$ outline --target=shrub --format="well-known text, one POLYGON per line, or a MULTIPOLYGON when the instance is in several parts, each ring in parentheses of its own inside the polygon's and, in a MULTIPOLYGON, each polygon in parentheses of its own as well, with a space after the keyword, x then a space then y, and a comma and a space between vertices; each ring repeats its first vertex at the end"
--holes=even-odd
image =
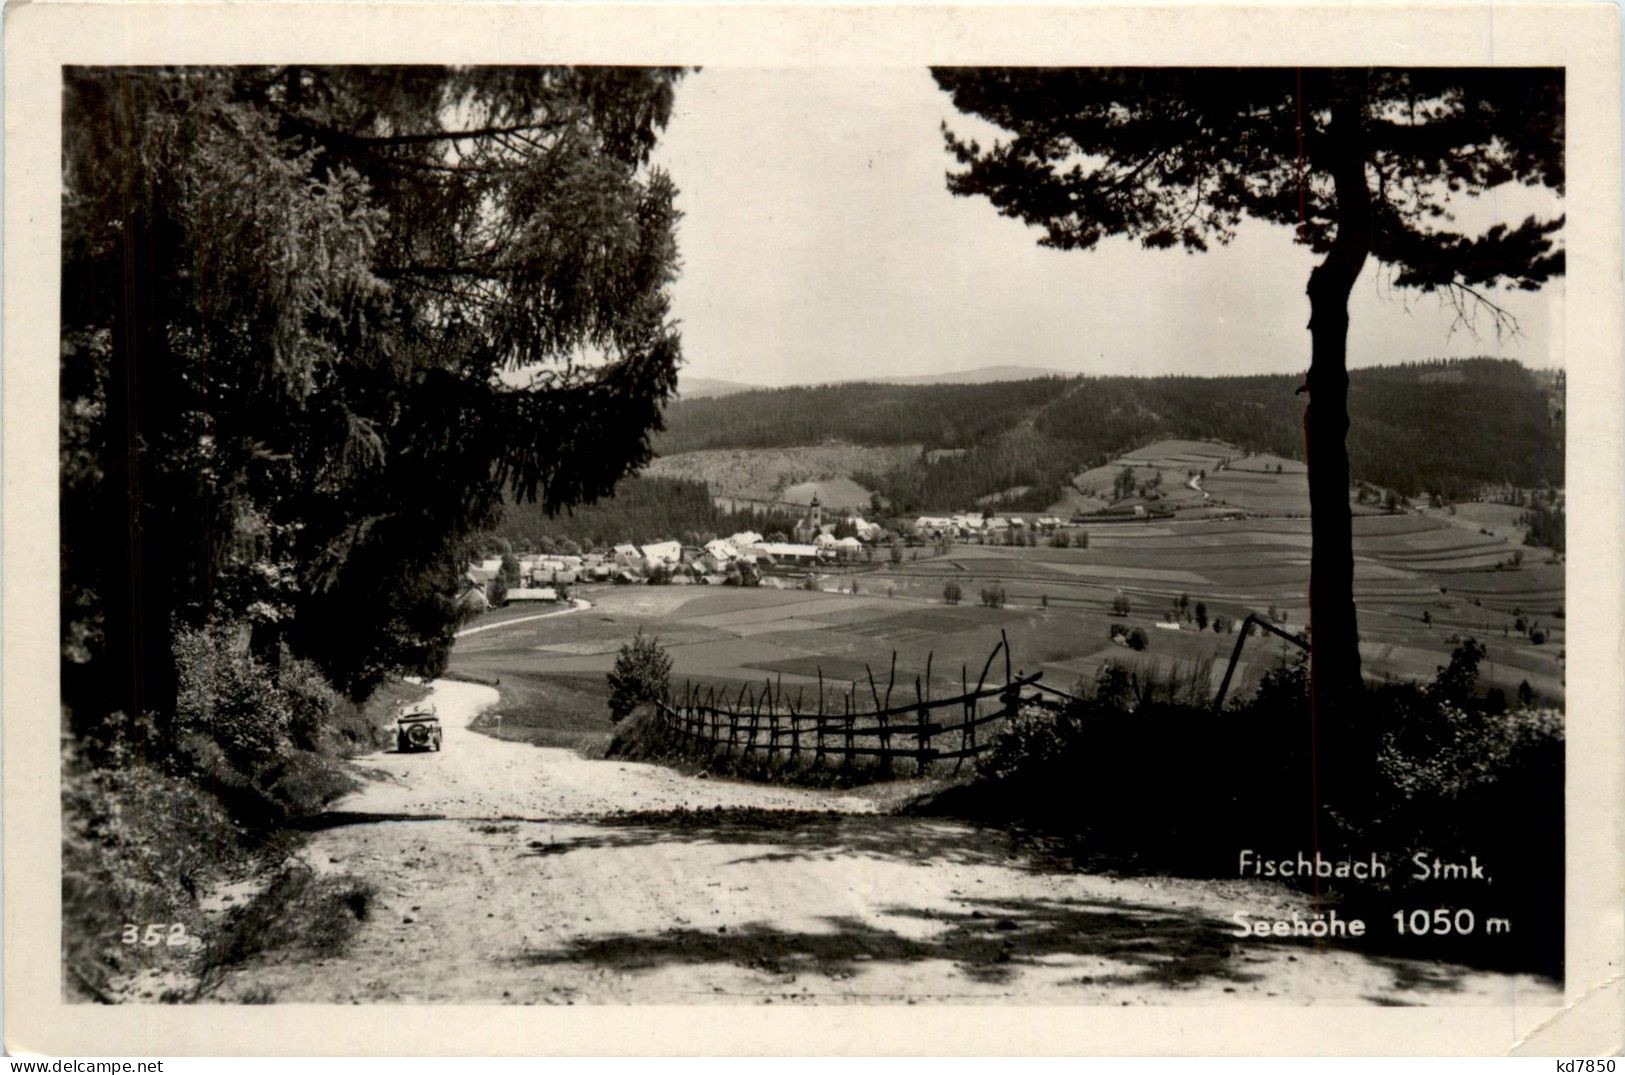
MULTIPOLYGON (((222 982, 227 970, 264 952, 279 951, 327 955, 342 952, 359 923, 369 918, 377 894, 369 883, 346 877, 323 877, 297 859, 277 871, 265 889, 229 913, 220 928, 208 939, 197 959, 198 993, 213 992, 222 982)), ((266 1002, 264 994, 250 994, 238 999, 245 1003, 266 1002)))
POLYGON ((317 750, 322 730, 329 725, 335 713, 341 707, 341 699, 313 663, 296 658, 284 646, 276 676, 276 687, 286 696, 288 712, 288 733, 294 745, 305 750, 317 750))
POLYGON ((1129 600, 1126 595, 1119 593, 1114 597, 1111 607, 1112 614, 1118 616, 1127 616, 1131 610, 1131 605, 1129 600))
POLYGON ((1128 647, 1136 651, 1144 651, 1148 645, 1148 637, 1143 629, 1136 627, 1129 632, 1126 639, 1128 647))
POLYGON ((980 816, 1021 820, 1069 840, 1077 854, 1117 867, 1234 878, 1240 849, 1279 859, 1317 845, 1327 859, 1378 854, 1390 867, 1387 879, 1355 885, 1333 882, 1325 892, 1343 916, 1383 922, 1398 908, 1472 905, 1480 916, 1507 916, 1521 932, 1485 945, 1406 937, 1407 955, 1471 960, 1555 974, 1561 972, 1563 907, 1563 739, 1560 713, 1531 707, 1533 692, 1520 690, 1518 707, 1504 711, 1505 699, 1476 695, 1480 647, 1468 641, 1429 684, 1376 686, 1336 725, 1321 724, 1316 768, 1311 765, 1306 664, 1297 653, 1267 673, 1257 693, 1215 714, 1209 706, 1157 699, 1137 673, 1110 663, 1101 669, 1094 694, 1057 715, 1026 710, 978 762, 975 785, 959 800, 980 816), (1412 880, 1410 858, 1417 854, 1454 863, 1476 857, 1496 883, 1412 880), (1299 808, 1312 800, 1311 773, 1318 782, 1319 814, 1299 808), (1124 759, 1154 759, 1154 777, 1145 765, 1124 764, 1124 759))
POLYGON ((149 961, 171 959, 169 948, 152 949, 116 943, 124 923, 179 923, 195 936, 201 924, 194 902, 195 894, 222 872, 233 870, 246 857, 233 825, 219 801, 191 783, 139 761, 115 767, 89 767, 79 755, 65 755, 62 776, 62 940, 65 969, 81 988, 96 993, 113 973, 133 971, 149 961))
POLYGON ((271 762, 287 747, 294 706, 271 672, 247 651, 246 640, 238 637, 241 633, 220 625, 178 632, 174 645, 178 677, 175 723, 178 736, 199 735, 218 745, 231 765, 245 774, 255 774, 271 762))
POLYGON ((988 608, 1002 608, 1005 603, 1006 595, 1002 586, 998 584, 983 588, 980 593, 981 603, 988 608))
POLYGON ((958 583, 950 581, 944 586, 943 595, 944 600, 947 604, 956 605, 962 600, 962 590, 958 583))
POLYGON ((669 694, 669 681, 672 659, 655 638, 645 636, 640 628, 633 639, 620 648, 614 666, 607 676, 611 721, 618 722, 640 703, 663 700, 669 694))
POLYGON ((1051 541, 1052 547, 1064 549, 1071 545, 1071 538, 1067 531, 1057 529, 1053 535, 1051 541))

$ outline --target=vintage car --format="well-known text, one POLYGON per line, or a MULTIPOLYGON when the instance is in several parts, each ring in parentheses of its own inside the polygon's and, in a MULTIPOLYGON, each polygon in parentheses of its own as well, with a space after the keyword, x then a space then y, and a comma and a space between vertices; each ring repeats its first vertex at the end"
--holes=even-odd
POLYGON ((442 728, 437 715, 432 711, 415 711, 400 715, 397 719, 395 732, 397 751, 402 752, 423 751, 427 750, 440 751, 442 741, 442 728))

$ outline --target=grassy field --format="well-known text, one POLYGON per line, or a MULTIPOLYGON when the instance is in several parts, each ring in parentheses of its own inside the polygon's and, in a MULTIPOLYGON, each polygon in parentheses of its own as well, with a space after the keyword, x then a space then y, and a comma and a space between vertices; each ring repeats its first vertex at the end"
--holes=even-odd
MULTIPOLYGON (((915 548, 901 564, 878 563, 818 577, 815 590, 694 587, 582 587, 575 592, 594 604, 586 611, 475 634, 458 641, 451 670, 500 681, 501 735, 591 751, 608 739, 604 680, 619 647, 639 629, 658 637, 672 655, 675 684, 691 681, 729 689, 771 681, 808 699, 822 686, 868 698, 871 672, 882 690, 896 654, 896 699, 927 689, 939 696, 974 683, 1001 634, 1009 638, 1015 666, 1063 690, 1092 679, 1108 661, 1217 685, 1238 636, 1212 630, 1215 617, 1233 626, 1249 613, 1271 611, 1287 630, 1307 626, 1310 524, 1306 515, 1258 513, 1302 491, 1302 465, 1270 457, 1226 455, 1223 446, 1165 440, 1124 458, 1128 465, 1164 468, 1164 486, 1201 496, 1184 484, 1189 469, 1208 470, 1207 487, 1227 474, 1249 512, 1215 518, 1196 506, 1166 518, 1087 525, 1088 547, 953 545, 943 555, 915 548), (1111 640, 1114 624, 1145 630, 1150 645, 1138 654, 1111 640), (980 593, 1002 588, 1004 608, 981 607, 980 593), (948 583, 959 585, 961 604, 945 603, 948 583), (1128 615, 1113 614, 1119 597, 1129 602, 1128 615), (1199 603, 1209 627, 1195 622, 1199 603)), ((1373 681, 1429 679, 1465 635, 1487 644, 1484 680, 1512 694, 1525 680, 1542 699, 1561 704, 1564 691, 1564 567, 1550 552, 1519 546, 1512 514, 1494 505, 1458 505, 1455 511, 1355 515, 1355 581, 1365 674, 1373 681)), ((1268 667, 1293 655, 1281 641, 1257 635, 1246 644, 1233 691, 1249 691, 1268 667)), ((483 623, 517 615, 512 609, 489 613, 483 623)))

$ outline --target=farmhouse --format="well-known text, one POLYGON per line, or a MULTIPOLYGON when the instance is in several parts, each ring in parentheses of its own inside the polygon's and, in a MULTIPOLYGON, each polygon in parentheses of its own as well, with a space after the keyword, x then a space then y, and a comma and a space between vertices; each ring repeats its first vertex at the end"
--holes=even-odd
POLYGON ((839 558, 844 561, 856 560, 862 557, 864 549, 864 544, 856 538, 850 536, 834 540, 833 545, 834 550, 839 558))
POLYGON ((620 568, 636 568, 643 566, 643 561, 636 546, 629 544, 618 544, 613 547, 613 553, 614 563, 620 568))
POLYGON ((641 554, 646 567, 652 567, 657 564, 675 565, 681 562, 682 547, 678 541, 666 541, 644 545, 641 549, 641 554))
POLYGON ((739 549, 728 540, 720 539, 714 539, 706 543, 702 560, 711 571, 720 571, 725 569, 726 565, 739 557, 739 549))
POLYGON ((802 543, 764 542, 753 546, 750 551, 769 558, 773 563, 784 564, 810 565, 816 564, 828 558, 824 552, 815 545, 802 543))
POLYGON ((534 588, 516 588, 508 591, 504 603, 508 604, 522 602, 555 602, 559 600, 558 592, 553 587, 538 587, 534 588))
POLYGON ((469 567, 465 573, 462 585, 465 589, 476 589, 488 600, 492 596, 496 581, 500 574, 500 560, 498 560, 495 567, 487 568, 484 563, 469 567))
POLYGON ((528 579, 535 585, 556 584, 568 584, 578 582, 581 574, 579 569, 555 563, 544 563, 529 573, 528 579))

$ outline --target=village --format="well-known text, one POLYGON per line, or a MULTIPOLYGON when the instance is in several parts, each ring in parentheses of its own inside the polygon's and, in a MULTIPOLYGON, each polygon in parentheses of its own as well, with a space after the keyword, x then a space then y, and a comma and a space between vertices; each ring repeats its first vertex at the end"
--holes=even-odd
MULTIPOLYGON (((741 531, 691 546, 670 538, 645 544, 619 543, 606 550, 566 553, 516 552, 514 566, 505 575, 502 557, 488 557, 470 564, 462 580, 459 602, 468 615, 509 604, 567 602, 571 586, 588 583, 765 586, 777 588, 807 580, 809 570, 847 568, 877 563, 877 550, 892 563, 916 557, 923 546, 945 549, 949 543, 1026 545, 1068 534, 1069 522, 1055 515, 968 513, 889 520, 890 526, 875 523, 850 510, 827 515, 816 496, 790 535, 741 531)), ((1130 517, 1146 518, 1145 508, 1135 507, 1130 517)))

